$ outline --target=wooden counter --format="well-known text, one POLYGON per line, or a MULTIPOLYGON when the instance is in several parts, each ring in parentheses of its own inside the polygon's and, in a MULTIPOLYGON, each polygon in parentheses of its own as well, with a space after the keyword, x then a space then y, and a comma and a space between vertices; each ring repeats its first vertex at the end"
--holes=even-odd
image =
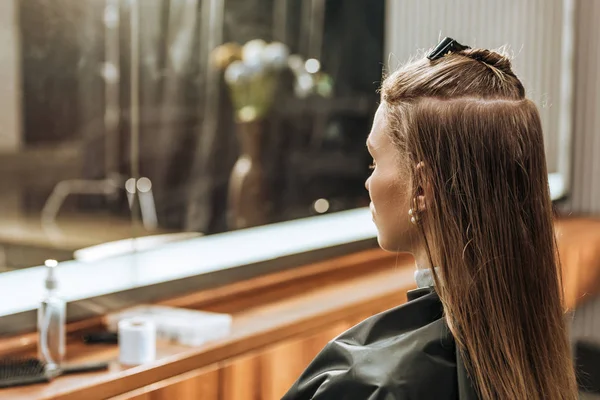
MULTIPOLYGON (((77 339, 87 330, 99 328, 99 320, 76 323, 69 326, 68 360, 75 362, 111 360, 110 371, 60 377, 51 383, 19 388, 0 390, 0 399, 58 399, 62 400, 125 399, 145 400, 180 399, 279 399, 315 355, 330 339, 369 316, 404 302, 407 290, 414 288, 414 261, 408 256, 397 256, 378 250, 370 250, 290 270, 280 272, 166 301, 161 304, 228 313, 234 317, 230 336, 200 347, 187 347, 159 342, 157 360, 150 364, 129 368, 118 365, 118 347, 109 345, 84 345, 77 339)), ((0 352, 27 353, 35 349, 34 335, 29 335, 0 344, 0 352)))

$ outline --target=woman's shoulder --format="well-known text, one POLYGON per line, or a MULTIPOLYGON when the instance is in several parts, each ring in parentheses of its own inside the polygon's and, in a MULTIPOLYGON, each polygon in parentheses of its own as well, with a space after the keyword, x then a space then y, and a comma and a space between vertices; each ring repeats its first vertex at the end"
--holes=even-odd
POLYGON ((442 305, 434 291, 427 291, 405 304, 369 318, 332 340, 313 361, 286 395, 284 400, 299 399, 421 399, 425 398, 448 399, 457 398, 456 358, 455 343, 442 317, 442 305))

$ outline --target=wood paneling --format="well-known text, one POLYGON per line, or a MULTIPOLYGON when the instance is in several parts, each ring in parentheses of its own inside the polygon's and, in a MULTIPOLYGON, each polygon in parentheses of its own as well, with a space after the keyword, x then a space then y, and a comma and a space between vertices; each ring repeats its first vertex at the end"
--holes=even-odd
POLYGON ((194 370, 176 377, 159 382, 131 392, 111 398, 110 400, 175 400, 194 399, 219 400, 219 371, 217 367, 207 369, 194 370))
POLYGON ((221 391, 219 400, 255 400, 260 399, 260 385, 258 385, 261 375, 259 360, 259 356, 255 353, 238 358, 224 365, 221 370, 221 391))
POLYGON ((350 324, 344 321, 335 324, 315 334, 285 341, 281 343, 266 349, 260 356, 260 368, 261 374, 260 378, 261 394, 261 399, 268 400, 277 400, 281 398, 296 380, 313 359, 328 342, 350 327, 350 324))
POLYGON ((268 349, 262 353, 260 358, 261 374, 261 379, 260 383, 261 391, 261 398, 265 400, 273 400, 280 399, 285 392, 290 387, 306 366, 303 355, 305 350, 306 338, 285 341, 268 349))

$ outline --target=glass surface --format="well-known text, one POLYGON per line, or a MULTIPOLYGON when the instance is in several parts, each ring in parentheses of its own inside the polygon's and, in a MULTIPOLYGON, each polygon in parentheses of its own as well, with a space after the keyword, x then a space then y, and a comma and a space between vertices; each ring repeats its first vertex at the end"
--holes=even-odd
POLYGON ((377 90, 382 70, 384 31, 384 1, 210 0, 4 0, 0 1, 0 76, 6 85, 0 109, 0 272, 43 264, 44 260, 94 260, 190 238, 367 206, 368 197, 364 187, 370 161, 364 145, 377 104, 377 90))

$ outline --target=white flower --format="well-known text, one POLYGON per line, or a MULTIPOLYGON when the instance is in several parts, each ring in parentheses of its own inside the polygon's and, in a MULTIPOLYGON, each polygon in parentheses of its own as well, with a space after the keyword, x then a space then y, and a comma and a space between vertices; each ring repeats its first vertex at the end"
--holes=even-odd
POLYGON ((266 43, 260 39, 255 39, 247 42, 242 48, 242 59, 245 64, 254 66, 262 63, 262 57, 265 46, 266 48, 266 43))
POLYGON ((262 58, 267 67, 268 68, 279 69, 283 69, 286 65, 289 54, 289 50, 287 46, 282 43, 278 42, 272 42, 266 46, 263 50, 262 54, 262 58))
POLYGON ((245 60, 243 61, 244 65, 249 77, 254 77, 263 74, 266 68, 266 66, 262 59, 258 58, 251 58, 253 59, 245 60))
POLYGON ((225 71, 224 76, 225 81, 229 84, 232 85, 240 84, 246 81, 250 77, 250 72, 247 67, 243 62, 239 61, 235 61, 229 65, 225 71))

